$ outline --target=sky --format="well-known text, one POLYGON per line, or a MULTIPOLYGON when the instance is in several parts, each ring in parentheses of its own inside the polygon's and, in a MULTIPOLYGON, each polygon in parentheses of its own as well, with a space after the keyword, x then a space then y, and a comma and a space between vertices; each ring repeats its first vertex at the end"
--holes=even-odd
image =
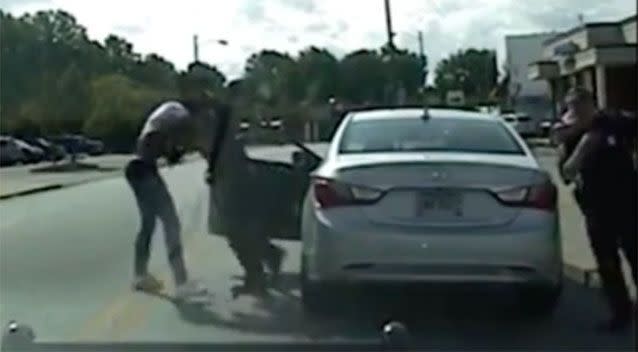
MULTIPOLYGON (((0 0, 0 8, 16 15, 43 9, 63 9, 72 14, 86 27, 91 38, 101 40, 111 33, 122 36, 134 44, 134 49, 144 54, 154 52, 172 61, 178 68, 183 69, 193 60, 192 37, 196 32, 200 39, 200 60, 216 66, 230 78, 237 78, 242 74, 245 61, 249 55, 262 49, 275 49, 293 54, 310 45, 328 48, 339 57, 351 51, 363 48, 379 48, 386 40, 383 0, 82 0, 0 0), (227 46, 217 44, 219 39, 227 40, 227 46)), ((431 72, 438 61, 459 49, 471 47, 495 49, 500 64, 504 61, 504 35, 566 30, 578 25, 578 15, 582 14, 586 22, 615 21, 636 14, 636 0, 392 0, 391 7, 396 43, 400 48, 418 51, 417 32, 423 31, 425 49, 431 72)))

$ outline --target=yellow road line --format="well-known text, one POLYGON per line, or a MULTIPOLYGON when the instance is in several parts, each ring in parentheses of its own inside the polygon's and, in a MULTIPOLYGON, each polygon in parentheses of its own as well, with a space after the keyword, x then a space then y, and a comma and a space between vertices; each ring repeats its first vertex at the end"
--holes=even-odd
MULTIPOLYGON (((83 324, 80 332, 71 340, 76 341, 88 341, 103 338, 108 334, 107 339, 110 340, 121 337, 125 333, 137 327, 143 322, 153 300, 146 299, 142 301, 136 299, 135 291, 128 289, 121 293, 109 304, 104 308, 100 310, 83 324)), ((198 237, 205 237, 200 234, 198 235, 190 236, 184 244, 184 253, 194 254, 198 237)), ((163 292, 168 292, 172 288, 170 270, 165 270, 159 274, 158 279, 162 280, 166 286, 170 283, 170 287, 165 287, 163 292)))
MULTIPOLYGON (((139 301, 135 304, 133 300, 129 300, 129 305, 124 308, 124 315, 118 316, 122 318, 122 323, 114 327, 109 340, 117 341, 126 336, 126 334, 136 329, 140 328, 152 307, 152 303, 157 302, 153 300, 145 299, 142 304, 139 301)), ((199 259, 202 259, 202 255, 208 255, 207 251, 199 250, 206 247, 200 246, 201 242, 200 240, 207 236, 196 237, 198 236, 193 236, 187 244, 188 248, 184 252, 189 254, 192 260, 190 261, 191 265, 199 259)), ((165 283, 169 283, 169 272, 165 270, 159 278, 165 283)), ((161 294, 166 294, 167 296, 168 287, 165 287, 161 294)))

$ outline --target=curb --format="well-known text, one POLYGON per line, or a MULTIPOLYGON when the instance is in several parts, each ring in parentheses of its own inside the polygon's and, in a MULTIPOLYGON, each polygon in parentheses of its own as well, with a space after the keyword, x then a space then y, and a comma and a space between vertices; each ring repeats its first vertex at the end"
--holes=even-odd
POLYGON ((581 268, 572 264, 563 263, 563 272, 566 277, 577 282, 579 284, 585 287, 590 288, 600 288, 601 286, 600 280, 597 269, 593 268, 587 269, 581 268))
MULTIPOLYGON (((106 175, 102 177, 97 177, 97 178, 73 182, 71 182, 64 184, 54 184, 33 188, 28 189, 21 191, 4 194, 0 196, 0 200, 4 200, 24 196, 40 193, 48 191, 77 186, 93 182, 97 182, 114 177, 117 172, 122 170, 112 170, 110 175, 106 175)), ((182 164, 188 164, 192 162, 199 160, 197 159, 191 159, 189 160, 184 160, 182 164)), ((164 163, 160 163, 157 168, 163 169, 169 166, 164 163)))
POLYGON ((58 189, 65 187, 65 185, 61 184, 51 184, 53 185, 48 185, 29 189, 17 192, 10 193, 2 195, 0 195, 0 200, 29 195, 58 189))

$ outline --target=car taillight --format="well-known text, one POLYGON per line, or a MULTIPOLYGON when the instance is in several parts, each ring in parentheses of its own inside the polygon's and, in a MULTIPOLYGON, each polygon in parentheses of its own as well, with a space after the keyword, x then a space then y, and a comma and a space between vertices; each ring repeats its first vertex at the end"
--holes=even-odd
POLYGON ((318 208, 329 208, 343 206, 367 204, 372 204, 381 198, 383 192, 378 190, 367 187, 348 185, 331 180, 322 178, 317 178, 313 180, 313 188, 315 204, 318 208))
POLYGON ((530 207, 539 209, 550 210, 556 209, 557 201, 557 188, 551 183, 545 183, 526 187, 522 187, 498 191, 495 194, 501 202, 507 205, 525 207, 530 207))

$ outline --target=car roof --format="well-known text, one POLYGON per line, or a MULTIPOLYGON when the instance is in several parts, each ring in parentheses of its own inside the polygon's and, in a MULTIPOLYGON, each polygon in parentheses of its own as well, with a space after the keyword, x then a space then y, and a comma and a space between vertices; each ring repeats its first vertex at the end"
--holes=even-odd
POLYGON ((485 113, 454 109, 439 109, 441 108, 423 110, 423 108, 386 108, 384 109, 375 109, 353 112, 351 112, 352 116, 352 121, 360 121, 382 119, 392 119, 396 118, 401 119, 422 119, 426 110, 428 118, 439 119, 460 119, 494 121, 494 115, 485 113))

